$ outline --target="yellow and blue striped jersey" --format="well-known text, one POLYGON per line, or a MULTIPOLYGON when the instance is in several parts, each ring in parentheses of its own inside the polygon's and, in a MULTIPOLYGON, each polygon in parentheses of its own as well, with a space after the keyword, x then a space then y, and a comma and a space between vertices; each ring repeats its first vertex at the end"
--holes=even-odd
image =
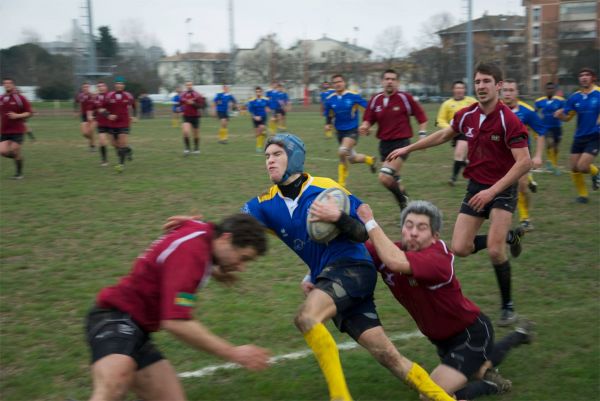
POLYGON ((456 100, 451 98, 442 103, 438 112, 436 123, 437 127, 441 128, 445 128, 449 126, 456 112, 472 104, 477 102, 477 100, 471 97, 467 96, 460 100, 456 100))
POLYGON ((303 185, 300 193, 296 199, 285 198, 281 193, 277 185, 273 185, 267 192, 250 200, 242 207, 242 212, 252 215, 277 236, 305 262, 310 269, 312 282, 314 282, 325 266, 342 259, 372 261, 370 256, 364 244, 352 241, 341 234, 326 244, 315 242, 310 239, 307 229, 307 219, 310 207, 315 198, 323 191, 328 188, 334 187, 343 189, 348 195, 350 200, 350 216, 358 220, 356 209, 362 204, 361 200, 354 196, 332 179, 321 177, 313 177, 305 173, 307 180, 303 185))
POLYGON ((524 102, 518 101, 517 106, 511 109, 517 116, 522 123, 527 126, 531 129, 535 131, 539 135, 544 136, 547 131, 547 125, 546 127, 535 111, 531 106, 524 102))
POLYGON ((598 135, 600 132, 600 126, 599 122, 600 116, 600 88, 596 85, 590 92, 586 93, 579 91, 569 97, 563 110, 564 114, 569 114, 573 112, 577 113, 577 126, 575 134, 575 138, 591 135, 598 135))
POLYGON ((324 116, 329 119, 330 118, 334 119, 334 125, 337 131, 343 131, 358 128, 359 122, 359 107, 366 108, 368 102, 358 94, 351 91, 346 91, 339 96, 336 91, 332 93, 325 99, 324 108, 324 116))
POLYGON ((551 98, 546 97, 548 96, 544 96, 537 99, 534 104, 536 110, 541 111, 543 117, 542 121, 546 127, 559 127, 562 125, 562 121, 554 116, 554 113, 558 110, 564 108, 565 103, 565 99, 560 96, 554 96, 551 98))

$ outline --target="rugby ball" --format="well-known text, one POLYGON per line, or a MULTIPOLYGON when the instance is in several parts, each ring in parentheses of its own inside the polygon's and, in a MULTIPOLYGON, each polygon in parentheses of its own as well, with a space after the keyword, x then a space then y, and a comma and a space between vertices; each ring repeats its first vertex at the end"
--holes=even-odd
MULTIPOLYGON (((307 218, 307 230, 310 238, 315 242, 326 243, 332 240, 339 234, 339 230, 335 224, 327 222, 311 222, 312 215, 309 211, 307 218)), ((334 188, 329 188, 323 191, 316 197, 314 201, 327 202, 329 198, 334 200, 340 210, 344 211, 345 213, 349 214, 350 210, 350 201, 348 196, 345 191, 339 188, 333 187, 334 188)))

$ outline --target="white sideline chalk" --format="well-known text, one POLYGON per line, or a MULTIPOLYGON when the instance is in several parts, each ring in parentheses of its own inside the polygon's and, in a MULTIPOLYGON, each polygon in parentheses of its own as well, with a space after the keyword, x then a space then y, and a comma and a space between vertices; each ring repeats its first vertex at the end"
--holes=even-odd
MULTIPOLYGON (((183 372, 178 374, 179 377, 184 378, 200 378, 211 375, 217 371, 222 370, 229 370, 242 368, 240 365, 233 363, 226 363, 224 364, 208 366, 195 371, 183 372)), ((282 361, 302 359, 308 356, 312 355, 312 350, 309 349, 271 357, 268 364, 273 365, 282 361)), ((390 340, 395 341, 406 340, 414 338, 424 337, 420 331, 415 331, 413 332, 401 333, 391 336, 390 340)), ((350 350, 359 347, 359 344, 353 341, 349 341, 337 345, 339 350, 350 350)))

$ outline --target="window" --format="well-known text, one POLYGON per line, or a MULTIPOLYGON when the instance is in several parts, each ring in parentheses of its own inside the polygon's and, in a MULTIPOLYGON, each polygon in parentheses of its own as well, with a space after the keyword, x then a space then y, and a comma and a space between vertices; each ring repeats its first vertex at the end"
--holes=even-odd
POLYGON ((539 41, 540 37, 540 28, 539 26, 535 26, 533 27, 532 28, 532 35, 531 35, 533 40, 539 41))
POLYGON ((539 63, 536 61, 535 60, 532 64, 532 75, 538 75, 539 73, 539 63))
POLYGON ((592 20, 596 19, 597 7, 596 1, 581 1, 577 2, 572 2, 564 3, 560 5, 560 21, 571 21, 592 20))
POLYGON ((541 11, 540 7, 539 6, 532 8, 532 21, 535 23, 540 21, 541 11))
POLYGON ((540 56, 540 45, 538 44, 533 44, 533 50, 532 55, 535 59, 536 58, 540 56))
POLYGON ((533 79, 532 80, 532 91, 535 92, 539 92, 539 79, 535 78, 533 79))

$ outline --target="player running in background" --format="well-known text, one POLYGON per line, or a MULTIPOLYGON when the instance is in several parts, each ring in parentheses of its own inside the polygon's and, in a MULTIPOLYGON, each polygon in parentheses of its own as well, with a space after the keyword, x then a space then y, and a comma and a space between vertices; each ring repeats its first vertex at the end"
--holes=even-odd
POLYGON ((236 272, 245 270, 246 264, 266 252, 267 246, 265 231, 255 219, 242 213, 225 218, 220 224, 189 221, 155 241, 135 262, 131 272, 115 285, 102 289, 96 298, 95 306, 89 311, 86 320, 87 341, 91 349, 93 387, 92 401, 124 400, 131 388, 141 400, 185 401, 184 391, 173 367, 153 343, 151 334, 162 329, 191 346, 252 370, 260 370, 267 367, 268 351, 253 345, 235 346, 212 332, 193 317, 193 310, 199 289, 205 286, 211 277, 219 281, 233 281, 236 272))
POLYGON ((95 145, 94 126, 92 113, 95 108, 94 94, 90 92, 90 85, 86 83, 81 84, 80 92, 75 96, 74 105, 75 112, 79 115, 81 120, 80 127, 82 135, 88 140, 89 148, 90 151, 95 151, 96 149, 95 145))
POLYGON ((17 180, 23 179, 23 158, 21 150, 25 132, 26 132, 25 120, 32 115, 32 110, 29 101, 21 94, 16 89, 13 79, 8 77, 3 77, 2 82, 5 92, 0 97, 0 153, 3 157, 10 158, 14 160, 16 170, 15 175, 10 178, 17 180))
POLYGON ((125 91, 125 80, 122 76, 115 79, 115 90, 108 93, 102 106, 108 113, 108 119, 110 122, 111 133, 117 145, 117 151, 119 159, 119 164, 115 165, 115 169, 118 173, 122 173, 125 167, 125 158, 132 162, 132 150, 128 142, 128 136, 130 132, 130 123, 134 120, 136 113, 136 104, 135 99, 129 92, 125 91), (133 117, 129 114, 132 109, 133 117))
MULTIPOLYGON (((466 96, 466 85, 462 80, 453 81, 452 88, 452 98, 443 102, 439 109, 436 121, 436 126, 440 128, 445 128, 449 126, 456 112, 478 101, 470 96, 466 96)), ((463 134, 459 134, 452 142, 454 149, 454 160, 452 174, 447 183, 451 186, 455 186, 460 170, 466 166, 467 162, 467 158, 468 146, 466 138, 463 134)))
POLYGON ((255 94, 256 96, 250 99, 247 104, 247 109, 252 119, 252 122, 255 129, 256 141, 256 152, 263 152, 264 148, 265 134, 266 129, 265 125, 268 117, 268 99, 263 96, 263 90, 259 85, 255 89, 255 94))
POLYGON ((393 243, 377 224, 369 205, 362 203, 357 212, 361 220, 368 226, 369 240, 367 247, 384 281, 396 299, 410 314, 423 334, 436 346, 441 362, 431 373, 431 378, 450 394, 455 394, 458 399, 473 399, 482 395, 501 394, 511 390, 511 382, 501 377, 495 369, 507 355, 511 348, 531 343, 533 323, 526 320, 521 321, 516 329, 498 342, 494 344, 494 328, 488 317, 470 300, 463 295, 454 269, 454 257, 440 237, 443 216, 437 207, 426 201, 412 201, 401 213, 401 241, 393 243))
POLYGON ((578 75, 580 90, 573 94, 567 99, 564 109, 560 109, 555 112, 555 116, 566 122, 577 113, 577 127, 575 132, 569 161, 572 178, 578 193, 577 202, 585 204, 589 202, 588 193, 584 180, 583 174, 590 174, 592 181, 592 189, 597 191, 600 187, 600 177, 598 167, 592 163, 600 150, 600 88, 595 85, 596 75, 595 71, 590 68, 582 68, 578 75))
POLYGON ((182 130, 183 138, 185 147, 183 153, 185 157, 191 153, 190 144, 190 135, 193 131, 194 147, 193 154, 200 154, 199 143, 200 145, 200 132, 199 128, 201 115, 200 110, 206 107, 206 100, 202 95, 194 90, 192 81, 185 82, 186 90, 181 92, 179 95, 180 100, 179 101, 183 117, 182 130))
POLYGON ((456 221, 452 238, 452 250, 456 255, 464 257, 486 248, 495 271, 501 295, 501 317, 496 324, 507 327, 518 319, 514 309, 511 290, 511 267, 506 250, 506 243, 510 244, 511 254, 515 257, 521 253, 522 227, 510 231, 511 223, 517 200, 517 185, 519 178, 528 172, 532 165, 528 147, 528 131, 515 114, 499 100, 499 93, 502 86, 502 71, 494 64, 481 63, 475 69, 474 84, 478 102, 456 113, 450 126, 442 129, 429 136, 406 147, 395 150, 387 157, 391 160, 417 150, 439 145, 446 142, 461 133, 466 136, 468 143, 468 163, 463 175, 469 179, 466 196, 462 202, 456 221), (487 235, 476 235, 486 219, 490 221, 487 235))
POLYGON ((180 102, 180 97, 181 89, 180 87, 176 87, 175 91, 175 95, 173 96, 171 100, 172 104, 172 127, 175 128, 179 127, 180 121, 180 115, 182 111, 181 109, 180 102))
POLYGON ((226 144, 228 141, 228 126, 230 103, 232 108, 235 109, 237 108, 237 102, 235 98, 229 91, 229 85, 223 85, 223 92, 217 93, 213 100, 214 102, 215 112, 217 116, 220 121, 220 127, 218 135, 220 144, 226 144))
POLYGON ((367 135, 371 126, 377 123, 378 127, 376 136, 379 140, 379 150, 383 164, 378 177, 383 186, 393 194, 401 211, 405 207, 408 201, 408 196, 404 187, 401 182, 400 170, 407 156, 391 160, 385 160, 392 150, 404 147, 410 144, 410 139, 413 135, 410 119, 411 115, 415 117, 419 124, 419 137, 426 136, 427 117, 420 105, 409 93, 398 91, 398 75, 396 71, 390 69, 383 72, 381 77, 384 91, 373 96, 368 103, 360 130, 361 135, 367 135))
MULTIPOLYGON (((545 137, 547 129, 533 108, 519 99, 518 83, 512 79, 504 79, 502 89, 502 100, 517 116, 522 123, 537 133, 535 155, 532 159, 534 169, 542 166, 542 156, 545 145, 545 137)), ((517 204, 520 224, 524 231, 532 231, 534 227, 530 220, 530 210, 532 205, 530 192, 537 192, 537 184, 533 179, 531 172, 520 177, 518 185, 518 200, 517 204)), ((531 137, 529 137, 529 146, 531 151, 531 137)))
POLYGON ((287 93, 284 86, 280 83, 278 83, 276 88, 277 90, 275 94, 277 102, 275 103, 277 107, 274 111, 277 123, 277 129, 284 132, 287 128, 287 119, 286 115, 291 109, 291 104, 287 93))
POLYGON ((108 118, 109 112, 105 109, 106 102, 106 98, 108 94, 108 86, 103 82, 98 82, 96 86, 98 91, 95 97, 95 116, 98 134, 98 138, 101 160, 101 166, 105 167, 108 166, 107 153, 107 146, 109 141, 117 151, 117 157, 118 155, 118 148, 116 139, 111 135, 111 122, 108 118))
MULTIPOLYGON (((321 108, 321 112, 324 113, 324 108, 325 102, 328 96, 332 94, 335 90, 331 88, 329 83, 328 81, 324 81, 321 86, 320 98, 321 108)), ((324 131, 326 139, 327 138, 332 138, 333 136, 333 131, 334 130, 330 129, 324 131)))
POLYGON ((368 102, 358 94, 352 91, 346 90, 346 83, 344 77, 339 74, 335 74, 331 78, 335 91, 326 98, 323 112, 326 119, 325 131, 332 129, 332 121, 336 129, 336 133, 339 145, 338 152, 340 162, 338 166, 338 183, 345 187, 346 185, 346 180, 349 175, 349 164, 364 163, 369 167, 373 174, 376 170, 376 161, 374 157, 356 152, 353 148, 357 145, 359 134, 358 130, 359 122, 359 107, 365 108, 368 102))
POLYGON ((558 160, 559 148, 562 137, 562 123, 560 119, 554 117, 554 113, 558 110, 564 108, 565 100, 563 97, 555 95, 556 91, 556 86, 552 81, 545 84, 546 96, 536 99, 534 108, 542 114, 542 121, 548 130, 546 135, 547 169, 556 175, 560 175, 560 170, 558 167, 558 160))

